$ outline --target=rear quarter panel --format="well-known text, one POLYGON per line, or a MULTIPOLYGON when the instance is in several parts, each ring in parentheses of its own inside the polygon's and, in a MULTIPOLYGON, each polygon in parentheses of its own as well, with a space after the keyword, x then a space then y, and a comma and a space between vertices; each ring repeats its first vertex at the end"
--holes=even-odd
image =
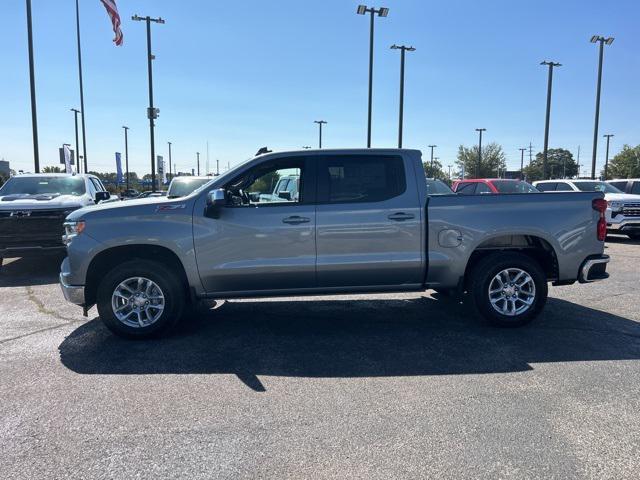
POLYGON ((592 199, 604 197, 601 193, 570 192, 553 194, 474 195, 470 196, 452 195, 430 197, 428 209, 428 267, 427 283, 432 286, 454 287, 464 274, 471 254, 482 244, 488 240, 507 235, 531 235, 546 240, 554 250, 558 261, 559 280, 572 280, 577 278, 579 267, 587 256, 602 253, 605 243, 597 240, 596 228, 599 215, 591 206, 592 199), (458 246, 444 247, 440 245, 439 236, 442 231, 448 229, 460 232, 461 242, 458 246))

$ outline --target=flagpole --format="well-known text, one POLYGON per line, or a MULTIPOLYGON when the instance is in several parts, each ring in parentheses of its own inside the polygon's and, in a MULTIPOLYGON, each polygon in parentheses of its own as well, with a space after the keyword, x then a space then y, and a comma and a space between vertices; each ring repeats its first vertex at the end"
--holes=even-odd
POLYGON ((32 118, 33 141, 34 161, 34 169, 35 173, 40 173, 39 162, 39 150, 38 141, 37 118, 37 112, 36 99, 34 65, 33 46, 32 25, 31 0, 26 0, 27 20, 28 45, 29 61, 30 83, 31 104, 32 118))
POLYGON ((82 64, 81 53, 80 28, 79 13, 79 0, 75 0, 76 8, 76 20, 77 42, 78 70, 79 76, 80 98, 81 121, 82 127, 83 154, 84 168, 84 172, 88 173, 87 163, 86 142, 85 113, 83 86, 82 64))

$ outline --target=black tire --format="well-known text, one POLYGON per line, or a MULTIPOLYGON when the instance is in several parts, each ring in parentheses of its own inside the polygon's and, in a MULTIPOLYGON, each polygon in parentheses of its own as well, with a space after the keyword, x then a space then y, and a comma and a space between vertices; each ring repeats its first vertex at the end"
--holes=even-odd
MULTIPOLYGON (((546 302, 548 294, 548 288, 546 276, 539 263, 530 257, 520 253, 503 252, 491 254, 481 259, 475 266, 471 274, 470 288, 475 308, 481 316, 493 325, 501 327, 517 327, 522 326, 530 322, 540 313, 546 302), (520 269, 530 276, 536 292, 529 291, 528 294, 533 296, 533 302, 520 314, 508 315, 498 312, 496 308, 507 304, 507 309, 510 304, 506 302, 499 303, 495 309, 490 300, 489 288, 496 275, 507 269, 520 269)), ((523 303, 520 299, 520 303, 513 302, 513 306, 519 304, 524 309, 523 303)), ((525 296, 524 292, 518 292, 516 297, 525 296)), ((531 289, 530 282, 527 288, 531 289)))
POLYGON ((168 332, 181 318, 185 305, 186 294, 185 289, 174 272, 160 263, 146 260, 131 260, 116 266, 106 274, 100 283, 97 290, 97 307, 100 318, 109 330, 120 337, 136 339, 145 339, 159 336, 168 332), (132 277, 143 277, 152 281, 160 288, 164 298, 164 309, 158 318, 148 325, 135 327, 127 325, 118 319, 112 307, 112 295, 120 283, 132 277))

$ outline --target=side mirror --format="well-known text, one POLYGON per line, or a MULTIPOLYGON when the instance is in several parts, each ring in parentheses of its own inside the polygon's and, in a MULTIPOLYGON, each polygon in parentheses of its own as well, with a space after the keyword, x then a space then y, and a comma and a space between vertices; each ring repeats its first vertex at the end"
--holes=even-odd
POLYGON ((103 191, 97 191, 95 195, 95 202, 96 204, 101 202, 102 201, 109 200, 111 196, 109 192, 103 191))
POLYGON ((291 201, 292 199, 291 192, 287 191, 282 191, 278 193, 278 197, 287 201, 291 201))
POLYGON ((220 209, 226 205, 226 194, 224 189, 214 189, 207 194, 207 216, 210 216, 214 218, 218 218, 220 209))

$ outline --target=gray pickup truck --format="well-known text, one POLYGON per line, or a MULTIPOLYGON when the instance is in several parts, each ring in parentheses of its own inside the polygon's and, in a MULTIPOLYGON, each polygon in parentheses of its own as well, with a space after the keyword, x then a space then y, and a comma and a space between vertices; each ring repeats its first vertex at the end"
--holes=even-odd
POLYGON ((608 257, 603 255, 606 205, 601 192, 548 195, 532 194, 478 196, 428 195, 420 151, 404 149, 353 149, 349 150, 308 150, 260 155, 215 178, 186 197, 172 200, 164 198, 132 201, 77 210, 67 217, 65 240, 69 254, 61 266, 60 282, 66 299, 87 309, 96 304, 102 321, 117 335, 140 338, 161 334, 175 324, 187 307, 199 300, 294 295, 421 291, 432 288, 444 294, 467 294, 480 315, 498 326, 524 325, 539 313, 546 302, 548 282, 561 285, 605 279, 608 257), (295 175, 300 177, 299 196, 260 203, 260 194, 269 193, 275 179, 295 175))

